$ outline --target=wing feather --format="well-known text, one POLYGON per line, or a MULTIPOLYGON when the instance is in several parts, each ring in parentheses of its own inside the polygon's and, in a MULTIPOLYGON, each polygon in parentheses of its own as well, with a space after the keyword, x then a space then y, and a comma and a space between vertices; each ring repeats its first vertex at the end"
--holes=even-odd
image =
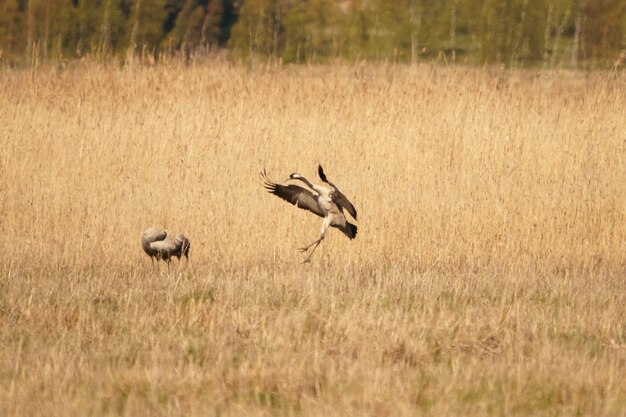
POLYGON ((179 243, 175 238, 168 236, 163 240, 152 242, 150 245, 153 249, 159 252, 175 251, 179 243))
POLYGON ((294 184, 286 185, 277 184, 271 181, 267 176, 265 171, 261 172, 261 177, 264 186, 267 191, 298 207, 309 211, 321 217, 325 217, 325 214, 319 206, 315 195, 309 190, 303 187, 294 184))
POLYGON ((339 189, 339 188, 328 180, 320 163, 318 166, 318 174, 321 180, 330 185, 334 189, 332 193, 332 200, 339 206, 347 210, 350 215, 357 221, 357 214, 356 210, 352 204, 347 198, 339 189))
POLYGON ((347 210, 350 215, 357 221, 357 212, 353 205, 341 191, 335 186, 333 184, 329 183, 334 189, 332 193, 332 200, 339 206, 347 210))

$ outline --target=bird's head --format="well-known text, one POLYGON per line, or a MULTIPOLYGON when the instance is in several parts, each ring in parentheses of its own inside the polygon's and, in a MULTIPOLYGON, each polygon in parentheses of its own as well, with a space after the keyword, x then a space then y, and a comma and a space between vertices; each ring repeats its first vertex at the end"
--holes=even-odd
POLYGON ((303 176, 297 173, 293 173, 291 174, 290 174, 288 179, 286 180, 293 180, 302 179, 303 177, 303 176))

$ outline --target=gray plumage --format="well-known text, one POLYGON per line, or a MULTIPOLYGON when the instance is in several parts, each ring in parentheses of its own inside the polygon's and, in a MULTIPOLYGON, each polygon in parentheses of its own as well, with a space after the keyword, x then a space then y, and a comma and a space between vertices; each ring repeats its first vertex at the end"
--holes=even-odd
POLYGON ((346 197, 339 189, 339 188, 329 181, 328 181, 326 176, 321 165, 318 165, 318 174, 321 180, 326 183, 332 188, 332 192, 331 196, 333 201, 340 207, 345 208, 352 217, 357 221, 357 214, 356 210, 350 201, 346 197))
POLYGON ((154 228, 148 228, 143 233, 141 237, 141 242, 144 252, 154 260, 164 260, 169 263, 172 257, 174 256, 180 259, 181 256, 185 256, 188 260, 190 245, 189 239, 183 235, 179 235, 174 237, 168 236, 167 232, 154 228))
POLYGON ((265 169, 261 174, 261 178, 267 191, 298 207, 309 211, 324 219, 319 238, 309 245, 299 250, 304 252, 313 247, 305 262, 309 261, 314 251, 324 238, 327 230, 330 226, 340 229, 349 239, 355 239, 357 232, 357 226, 348 222, 343 212, 344 208, 356 221, 357 213, 353 205, 335 185, 328 181, 321 165, 318 165, 318 175, 328 186, 312 184, 302 175, 294 173, 289 176, 288 180, 298 180, 304 183, 309 189, 293 184, 283 185, 272 182, 267 176, 265 169))

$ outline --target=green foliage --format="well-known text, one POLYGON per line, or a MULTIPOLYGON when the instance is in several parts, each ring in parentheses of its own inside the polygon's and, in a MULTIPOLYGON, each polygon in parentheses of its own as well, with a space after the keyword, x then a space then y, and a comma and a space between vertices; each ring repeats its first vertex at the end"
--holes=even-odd
POLYGON ((588 0, 583 3, 581 12, 584 16, 583 31, 586 34, 583 46, 585 55, 594 59, 610 58, 621 48, 626 50, 626 3, 622 0, 588 0))
POLYGON ((256 53, 271 55, 276 55, 280 53, 284 47, 283 33, 284 33, 283 19, 285 11, 288 9, 287 1, 273 0, 247 0, 243 5, 240 12, 239 23, 233 28, 232 42, 238 50, 251 54, 256 53))
POLYGON ((479 32, 481 49, 481 58, 486 61, 513 62, 520 60, 540 60, 544 51, 543 42, 546 26, 552 14, 544 0, 514 0, 510 1, 496 0, 486 0, 483 4, 481 11, 481 16, 485 23, 479 32))
POLYGON ((140 52, 183 51, 188 54, 199 48, 226 47, 239 56, 259 55, 280 58, 284 62, 319 62, 335 58, 410 61, 444 56, 463 62, 500 62, 514 66, 541 64, 550 66, 563 65, 577 66, 581 63, 612 65, 626 45, 626 2, 619 0, 402 0, 392 2, 384 0, 0 0, 0 58, 12 63, 41 57, 54 58, 80 56, 87 54, 121 55, 140 52))
POLYGON ((336 11, 331 0, 314 0, 306 2, 298 2, 285 13, 284 20, 284 33, 288 35, 284 37, 284 49, 281 55, 285 62, 304 62, 315 61, 322 57, 332 56, 335 52, 333 46, 335 25, 334 24, 336 11))
POLYGON ((395 60, 407 61, 437 56, 441 53, 469 62, 502 62, 508 65, 521 66, 542 63, 547 66, 576 64, 576 57, 598 59, 615 56, 626 43, 626 3, 620 0, 443 0, 435 2, 427 0, 402 0, 391 2, 384 0, 353 0, 335 1, 313 0, 247 0, 241 10, 241 18, 229 48, 240 54, 268 54, 282 58, 284 62, 303 62, 318 61, 328 58, 395 60))
POLYGON ((23 12, 24 4, 19 0, 2 0, 0 3, 0 57, 4 57, 10 59, 26 50, 27 41, 24 35, 26 31, 26 16, 23 12))
POLYGON ((187 50, 215 45, 223 46, 230 35, 231 26, 236 22, 239 8, 235 0, 23 0, 0 0, 0 57, 10 62, 28 61, 34 58, 51 58, 74 57, 89 54, 108 56, 141 50, 152 52, 183 49, 187 50))

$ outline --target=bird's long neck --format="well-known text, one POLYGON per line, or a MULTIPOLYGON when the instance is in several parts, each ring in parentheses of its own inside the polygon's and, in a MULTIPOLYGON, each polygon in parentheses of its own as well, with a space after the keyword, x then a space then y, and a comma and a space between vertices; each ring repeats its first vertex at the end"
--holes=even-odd
POLYGON ((299 180, 303 182, 310 188, 314 190, 315 190, 315 186, 312 184, 305 178, 301 176, 299 177, 293 179, 295 179, 299 180))
POLYGON ((144 238, 142 240, 141 238, 142 247, 145 253, 149 255, 150 256, 154 256, 156 252, 154 250, 150 245, 151 242, 148 239, 144 238))
POLYGON ((302 177, 298 177, 297 179, 300 180, 313 190, 319 195, 328 196, 331 191, 331 189, 327 187, 320 185, 310 183, 306 178, 302 177))

